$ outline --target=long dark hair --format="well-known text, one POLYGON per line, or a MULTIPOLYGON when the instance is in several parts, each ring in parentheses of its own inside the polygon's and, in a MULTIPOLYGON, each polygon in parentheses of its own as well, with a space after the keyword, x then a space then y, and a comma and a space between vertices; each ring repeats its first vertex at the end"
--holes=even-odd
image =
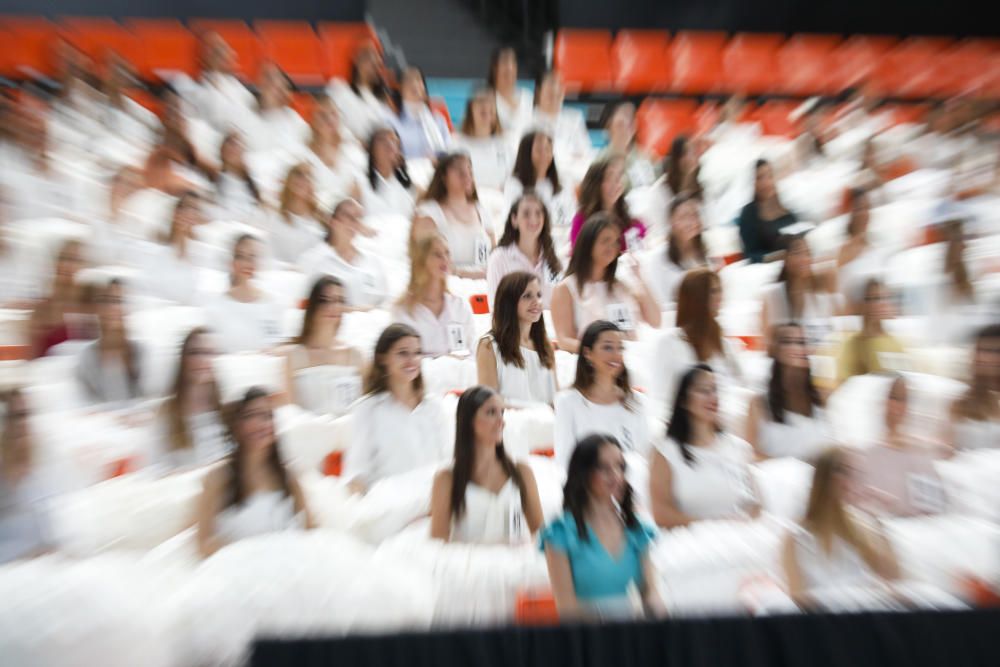
MULTIPOLYGON (((681 269, 681 252, 678 244, 675 239, 675 235, 672 223, 671 225, 667 246, 667 257, 670 262, 681 269)), ((683 205, 689 202, 700 202, 700 198, 694 194, 686 192, 674 196, 670 204, 668 211, 668 216, 671 221, 676 211, 683 205)), ((692 240, 694 250, 702 264, 707 263, 707 252, 702 234, 698 233, 692 240)))
MULTIPOLYGON (((424 195, 421 199, 423 201, 434 201, 440 203, 447 197, 447 190, 445 179, 448 171, 454 164, 460 160, 471 161, 469 155, 463 152, 452 152, 441 157, 438 162, 430 182, 424 195)), ((478 194, 474 183, 473 185, 472 192, 468 199, 469 201, 478 202, 478 194)))
POLYGON ((699 361, 706 361, 711 358, 714 352, 724 353, 721 325, 709 311, 709 302, 713 285, 722 285, 718 274, 705 266, 689 270, 683 278, 678 288, 677 297, 676 326, 684 332, 688 342, 692 346, 699 361))
MULTIPOLYGON (((621 334, 621 329, 615 324, 606 320, 598 320, 589 324, 580 339, 575 376, 572 387, 582 393, 588 390, 593 384, 595 380, 595 372, 592 364, 585 358, 584 350, 593 350, 601 334, 611 331, 621 334)), ((623 392, 623 405, 630 410, 634 407, 634 395, 631 385, 627 368, 623 365, 622 370, 615 382, 616 386, 623 392)))
POLYGON ((690 143, 689 137, 683 134, 676 136, 673 140, 669 151, 663 162, 663 170, 666 175, 666 182, 673 196, 684 194, 700 199, 704 193, 698 177, 700 167, 696 167, 690 175, 684 173, 682 166, 683 154, 689 149, 690 143))
POLYGON ((846 232, 849 238, 853 238, 860 233, 858 218, 858 212, 862 204, 867 204, 866 200, 868 193, 866 189, 862 188, 851 188, 848 195, 850 210, 847 225, 846 232))
MULTIPOLYGON (((584 541, 589 541, 585 515, 590 495, 589 485, 598 464, 600 448, 606 445, 611 445, 621 450, 621 445, 613 436, 602 434, 591 434, 578 441, 569 460, 566 482, 563 491, 564 495, 563 508, 573 516, 577 529, 579 538, 584 541)), ((639 526, 634 507, 634 493, 630 484, 626 481, 625 495, 619 506, 620 515, 627 529, 631 529, 639 526)))
POLYGON ((307 301, 300 334, 294 341, 296 344, 304 344, 312 333, 315 323, 315 316, 316 312, 321 305, 320 300, 325 290, 329 287, 335 287, 343 289, 343 283, 335 277, 328 275, 323 275, 315 281, 310 291, 307 301))
MULTIPOLYGON (((362 52, 368 49, 374 49, 374 45, 365 45, 357 49, 351 62, 349 78, 349 86, 354 94, 360 96, 360 69, 357 65, 357 61, 362 52)), ((371 87, 371 91, 376 98, 386 102, 390 99, 389 89, 381 73, 377 71, 376 76, 376 80, 371 87)))
MULTIPOLYGON (((482 97, 495 95, 494 88, 478 88, 468 99, 465 109, 465 113, 460 130, 461 134, 471 137, 474 125, 473 112, 472 108, 474 103, 482 97)), ((494 99, 494 121, 490 131, 490 136, 496 137, 502 135, 502 131, 496 111, 495 96, 494 99)))
MULTIPOLYGON (((373 131, 366 144, 366 148, 368 156, 367 178, 373 192, 376 188, 378 173, 376 169, 373 157, 373 148, 376 141, 385 136, 394 135, 398 138, 398 133, 392 127, 382 127, 373 131)), ((393 170, 393 174, 404 188, 409 189, 412 185, 412 181, 407 168, 405 157, 400 153, 400 163, 393 170)))
MULTIPOLYGON (((234 173, 236 177, 243 182, 257 203, 261 203, 261 198, 260 191, 255 181, 244 163, 238 171, 227 173, 234 173)), ((220 167, 219 171, 216 175, 216 180, 221 179, 222 174, 227 172, 226 167, 222 159, 222 154, 227 144, 234 141, 239 141, 241 138, 238 131, 233 130, 227 133, 220 144, 220 167)))
MULTIPOLYGON (((171 396, 165 402, 162 409, 167 421, 168 433, 168 443, 171 450, 189 449, 193 444, 183 411, 191 386, 187 368, 192 345, 196 338, 200 336, 208 336, 211 332, 207 327, 196 327, 190 331, 183 341, 181 348, 171 396)), ((212 408, 217 412, 221 412, 221 401, 217 383, 213 378, 212 385, 212 408)))
MULTIPOLYGON (((122 331, 122 340, 121 361, 125 368, 128 381, 130 397, 135 398, 142 395, 140 381, 141 370, 140 363, 140 354, 136 345, 129 337, 126 323, 126 319, 123 314, 122 331)), ((118 278, 112 278, 107 284, 98 290, 97 299, 104 299, 109 298, 109 293, 116 288, 124 292, 124 282, 118 278)), ((102 345, 99 339, 98 346, 102 345)), ((100 336, 104 336, 103 331, 100 336)))
MULTIPOLYGON (((244 447, 237 433, 239 424, 245 416, 246 410, 255 400, 268 399, 269 395, 267 391, 260 387, 252 387, 246 391, 243 397, 227 410, 228 414, 229 436, 235 446, 230 461, 230 475, 228 496, 224 507, 242 504, 247 497, 247 490, 242 479, 241 470, 245 462, 245 456, 244 447)), ((288 472, 280 457, 279 448, 279 443, 276 437, 271 449, 267 463, 278 479, 284 496, 291 496, 291 485, 288 472)))
MULTIPOLYGON (((959 415, 972 420, 983 421, 990 419, 992 414, 995 410, 995 401, 991 401, 991 392, 1000 392, 1000 379, 991 379, 983 376, 979 368, 973 363, 971 380, 968 389, 959 400, 956 407, 959 415)), ((977 352, 991 341, 1000 340, 1000 323, 984 326, 976 333, 974 348, 977 352)))
MULTIPOLYGON (((777 281, 783 285, 785 298, 788 305, 788 310, 790 317, 802 317, 802 312, 796 312, 796 305, 793 301, 792 297, 793 281, 789 273, 787 261, 785 262, 778 276, 777 281)), ((804 234, 798 234, 796 235, 790 235, 784 239, 783 244, 787 254, 792 252, 794 246, 802 243, 808 252, 809 246, 804 234)), ((821 291, 822 283, 821 279, 814 274, 810 274, 806 287, 809 292, 817 292, 821 291)))
MULTIPOLYGON (((593 266, 592 252, 599 235, 606 227, 613 227, 620 232, 620 227, 610 217, 603 213, 598 213, 586 221, 580 231, 565 274, 566 279, 575 275, 578 287, 581 293, 590 278, 593 266)), ((617 258, 614 259, 606 269, 604 279, 610 291, 616 283, 617 258)))
POLYGON ((969 299, 973 298, 974 290, 964 258, 964 252, 965 246, 963 232, 963 224, 961 220, 954 220, 945 224, 944 228, 947 238, 944 265, 944 274, 951 279, 951 286, 957 295, 969 299))
MULTIPOLYGON (((781 344, 780 335, 782 330, 792 328, 798 329, 801 335, 803 329, 798 322, 789 322, 777 325, 773 329, 770 356, 772 360, 772 371, 768 386, 767 403, 773 421, 780 423, 785 423, 785 393, 782 381, 782 376, 784 369, 779 359, 781 344)), ((805 369, 805 392, 809 399, 809 417, 813 416, 813 406, 823 407, 823 400, 813 381, 808 364, 805 369)))
MULTIPOLYGON (((666 437, 676 442, 686 463, 693 466, 694 456, 691 450, 689 442, 692 430, 691 418, 685 404, 692 385, 698 374, 705 373, 714 374, 713 370, 706 364, 699 363, 689 368, 682 377, 677 389, 673 405, 672 415, 666 431, 666 437)), ((718 422, 715 426, 717 432, 722 431, 718 422)))
MULTIPOLYGON (((540 175, 536 173, 531 154, 534 142, 538 136, 545 136, 552 142, 552 137, 546 132, 538 130, 526 133, 520 140, 512 174, 522 185, 525 190, 534 188, 540 175)), ((555 195, 562 190, 560 183, 554 155, 545 176, 550 182, 555 195)))
MULTIPOLYGON (((400 340, 410 337, 420 339, 418 332, 408 325, 401 323, 394 323, 385 328, 376 342, 372 359, 364 379, 364 394, 369 395, 379 394, 389 391, 389 376, 383 359, 400 340)), ((413 381, 413 391, 422 398, 424 390, 422 372, 413 381)))
POLYGON ((402 69, 398 74, 399 85, 395 89, 392 94, 392 98, 395 109, 396 116, 401 118, 405 111, 402 98, 402 81, 407 75, 411 71, 419 75, 423 84, 424 90, 424 95, 423 104, 429 108, 430 98, 427 89, 426 77, 422 69, 414 65, 409 65, 402 69))
POLYGON ((516 63, 517 54, 513 46, 500 46, 492 51, 486 81, 488 88, 496 89, 496 70, 499 64, 501 58, 505 52, 510 52, 514 55, 516 63))
MULTIPOLYGON (((511 364, 519 368, 524 368, 525 363, 520 344, 520 330, 518 314, 518 305, 523 294, 532 281, 539 281, 538 277, 531 273, 520 271, 507 274, 499 283, 494 301, 491 334, 495 340, 503 363, 511 364)), ((551 369, 554 365, 554 352, 548 338, 543 315, 538 321, 532 324, 529 335, 543 367, 551 369)))
MULTIPOLYGON (((498 393, 488 387, 477 385, 465 390, 459 399, 457 409, 451 494, 451 514, 454 519, 461 518, 465 510, 465 493, 472 476, 475 450, 475 431, 474 424, 476 415, 485 402, 498 393)), ((525 489, 523 478, 515 463, 508 455, 502 442, 496 445, 495 454, 504 471, 516 484, 520 492, 523 504, 525 489)))
MULTIPOLYGON (((595 160, 590 166, 584 176, 580 186, 578 207, 585 220, 598 213, 604 211, 602 196, 603 181, 606 173, 614 162, 623 162, 623 157, 612 155, 595 160)), ((611 215, 623 232, 630 226, 632 218, 624 194, 613 204, 611 215)))
POLYGON ((513 219, 520 209, 522 203, 528 200, 535 200, 542 208, 544 223, 538 239, 538 244, 548 269, 555 275, 561 273, 563 268, 554 248, 551 231, 551 217, 545 204, 535 192, 529 190, 521 195, 512 205, 508 214, 501 237, 497 245, 501 247, 518 244, 520 240, 520 230, 513 225, 513 219))

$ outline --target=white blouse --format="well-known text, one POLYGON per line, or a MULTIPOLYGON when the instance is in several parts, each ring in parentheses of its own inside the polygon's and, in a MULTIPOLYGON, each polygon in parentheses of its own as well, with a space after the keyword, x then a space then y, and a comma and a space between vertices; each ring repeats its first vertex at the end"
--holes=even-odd
POLYGON ((992 420, 981 420, 959 419, 953 424, 955 443, 955 448, 962 450, 1000 448, 1000 421, 992 420))
POLYGON ((404 187, 394 175, 388 180, 376 172, 375 178, 376 182, 374 189, 366 178, 361 180, 362 198, 366 214, 373 216, 392 214, 399 215, 409 218, 413 215, 415 201, 413 189, 404 187))
POLYGON ((390 392, 366 396, 352 407, 352 443, 345 453, 343 479, 361 481, 368 487, 385 478, 405 473, 424 466, 440 463, 450 458, 452 447, 442 404, 437 398, 426 395, 413 411, 395 399, 390 392))
POLYGON ((278 212, 269 217, 267 228, 271 249, 277 260, 295 264, 305 251, 318 244, 323 242, 324 231, 319 221, 312 217, 291 214, 288 221, 278 212))
POLYGON ((346 150, 342 149, 334 165, 328 165, 312 150, 305 148, 301 155, 301 160, 310 165, 315 187, 316 196, 322 207, 332 210, 340 200, 353 195, 352 191, 361 174, 356 166, 351 163, 346 150))
POLYGON ((304 528, 304 517, 295 513, 293 496, 287 496, 280 490, 253 493, 239 505, 231 505, 220 511, 215 520, 216 532, 225 543, 232 543, 240 540, 265 534, 304 528))
POLYGON ((639 322, 639 307, 632 295, 628 293, 623 284, 617 281, 611 289, 605 281, 586 283, 581 294, 575 276, 569 276, 562 281, 568 288, 572 299, 574 324, 578 337, 582 337, 584 331, 594 321, 607 320, 616 324, 624 331, 634 330, 639 322))
POLYGON ((505 134, 515 142, 523 135, 527 126, 531 123, 533 112, 533 96, 531 92, 523 88, 517 87, 514 102, 510 104, 504 96, 498 93, 496 97, 496 104, 498 119, 505 134))
POLYGON ((489 188, 501 191, 512 170, 515 157, 512 153, 509 142, 501 135, 497 135, 485 137, 473 137, 459 133, 454 135, 453 141, 456 149, 468 153, 472 164, 474 179, 478 188, 489 188))
POLYGON ((215 335, 221 352, 228 353, 258 351, 270 348, 280 343, 282 339, 282 310, 275 301, 265 296, 254 302, 240 302, 224 292, 207 305, 208 325, 215 335))
POLYGON ((656 250, 647 260, 644 268, 648 284, 662 312, 673 308, 676 301, 678 286, 688 271, 700 265, 696 262, 687 263, 683 266, 679 266, 668 258, 666 248, 664 247, 656 250))
POLYGON ((451 353, 471 353, 475 334, 471 308, 466 300, 446 292, 444 306, 439 316, 422 304, 415 304, 411 310, 407 310, 401 305, 397 304, 392 310, 391 315, 392 321, 407 324, 414 328, 420 336, 423 354, 431 356, 439 356, 451 353))
POLYGON ((327 243, 315 246, 303 254, 298 263, 302 271, 311 277, 308 283, 313 284, 315 279, 322 275, 331 275, 343 283, 347 304, 352 307, 377 307, 385 301, 387 294, 385 271, 377 257, 361 251, 357 252, 354 262, 349 262, 343 258, 327 243))
MULTIPOLYGON (((668 412, 672 410, 677 387, 684 374, 693 366, 700 363, 694 350, 681 329, 675 328, 662 335, 656 345, 655 370, 651 384, 651 396, 660 402, 666 401, 668 405, 668 412)), ((704 362, 711 367, 718 380, 724 382, 741 383, 744 375, 737 356, 737 349, 729 339, 722 337, 723 353, 716 355, 704 362)))
POLYGON ((559 171, 568 174, 574 171, 580 171, 579 166, 591 162, 594 152, 583 114, 578 109, 563 108, 554 117, 535 108, 532 121, 533 125, 548 132, 553 140, 553 152, 559 171))
POLYGON ((375 129, 389 124, 386 119, 391 112, 387 106, 381 101, 367 88, 359 88, 359 94, 355 94, 348 82, 340 79, 333 79, 327 87, 327 93, 338 108, 341 121, 348 131, 362 144, 366 143, 375 129))
POLYGON ((361 396, 362 380, 356 367, 330 364, 309 365, 309 357, 307 349, 300 344, 292 348, 290 355, 299 368, 293 372, 292 381, 294 387, 296 403, 312 413, 337 417, 347 413, 353 403, 361 396))
POLYGON ((215 189, 215 218, 219 220, 228 220, 249 223, 257 221, 262 214, 260 206, 246 182, 243 178, 239 178, 228 172, 219 173, 215 189))
POLYGON ((55 493, 49 482, 40 473, 32 471, 16 485, 10 485, 0 477, 0 565, 47 550, 55 545, 49 510, 49 501, 55 493))
POLYGON ((535 264, 523 253, 515 242, 505 246, 497 246, 490 255, 487 265, 487 297, 492 310, 497 288, 504 277, 509 274, 520 271, 531 273, 538 277, 542 292, 543 304, 546 309, 550 307, 552 289, 559 279, 559 274, 554 274, 542 255, 535 264))
POLYGON ((829 554, 823 552, 817 539, 812 533, 800 527, 796 527, 792 533, 797 564, 806 589, 834 589, 875 584, 879 581, 856 550, 838 536, 834 536, 829 554))
POLYGON ((574 387, 558 392, 555 401, 554 446, 556 461, 563 467, 567 466, 578 441, 591 434, 607 434, 615 437, 626 452, 634 451, 644 454, 649 450, 650 437, 645 408, 640 398, 634 395, 634 404, 629 407, 619 403, 605 405, 592 402, 574 387))
POLYGON ((519 488, 510 477, 497 494, 470 481, 465 490, 465 512, 458 520, 452 519, 450 538, 452 542, 472 544, 524 544, 532 539, 523 510, 519 488))
POLYGON ((294 108, 286 106, 280 108, 268 109, 258 113, 252 113, 243 124, 243 131, 246 136, 249 151, 257 152, 292 151, 308 141, 310 130, 309 126, 294 108))
POLYGON ((547 368, 542 365, 537 352, 522 346, 521 351, 525 367, 520 368, 502 359, 496 340, 489 334, 480 339, 488 342, 491 346, 496 359, 498 384, 500 393, 508 403, 539 403, 551 405, 555 397, 556 381, 554 368, 547 368))
POLYGON ((656 449, 671 467, 672 491, 676 505, 680 511, 697 519, 717 519, 731 517, 755 503, 755 495, 749 466, 752 456, 752 448, 745 441, 725 433, 719 433, 711 446, 688 446, 694 458, 690 463, 685 460, 678 444, 669 438, 658 440, 655 444, 656 449))
POLYGON ((166 473, 209 465, 224 458, 230 454, 233 448, 227 429, 220 414, 213 409, 186 417, 186 421, 192 446, 184 449, 173 449, 170 444, 170 430, 165 418, 162 421, 162 434, 152 462, 155 467, 166 473))
POLYGON ((487 230, 491 228, 487 214, 478 202, 475 207, 479 224, 468 224, 454 221, 448 217, 439 203, 428 199, 417 206, 415 216, 432 218, 438 230, 447 240, 454 264, 461 267, 471 267, 476 266, 485 268, 491 249, 491 245, 487 230))
MULTIPOLYGON (((768 415, 762 415, 758 424, 758 449, 771 458, 792 457, 808 462, 813 461, 835 442, 832 429, 825 410, 817 406, 813 406, 813 417, 808 417, 785 409, 782 423, 776 422, 768 415)), ((762 397, 761 401, 767 413, 766 397, 762 397)))
MULTIPOLYGON (((535 183, 533 190, 546 206, 553 227, 569 227, 576 212, 576 200, 570 188, 562 187, 558 193, 554 192, 552 183, 548 179, 544 178, 535 183)), ((503 190, 506 210, 509 210, 524 191, 524 184, 514 176, 510 176, 505 182, 503 190)))
POLYGON ((814 346, 824 342, 833 331, 832 318, 837 315, 843 303, 843 296, 837 293, 819 292, 809 292, 804 295, 803 311, 799 317, 792 317, 783 282, 777 282, 763 288, 762 298, 768 309, 768 315, 771 326, 796 320, 803 327, 810 345, 814 346))

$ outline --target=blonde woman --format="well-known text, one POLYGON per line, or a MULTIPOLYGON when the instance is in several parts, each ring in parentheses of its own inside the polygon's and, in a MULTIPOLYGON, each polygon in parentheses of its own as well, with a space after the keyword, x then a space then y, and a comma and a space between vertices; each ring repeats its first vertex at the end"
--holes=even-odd
POLYGON ((279 209, 272 218, 269 227, 271 249, 276 259, 294 264, 304 252, 323 240, 323 230, 318 203, 316 199, 311 167, 304 163, 300 163, 290 168, 285 178, 279 200, 279 209))

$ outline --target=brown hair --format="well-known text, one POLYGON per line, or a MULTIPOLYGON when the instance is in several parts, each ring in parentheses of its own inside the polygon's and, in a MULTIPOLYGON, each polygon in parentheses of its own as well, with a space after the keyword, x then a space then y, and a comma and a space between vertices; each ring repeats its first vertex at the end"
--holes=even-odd
POLYGON ((712 287, 721 287, 719 276, 708 268, 700 267, 688 271, 682 280, 678 289, 676 320, 676 326, 683 331, 689 343, 695 351, 699 361, 707 361, 716 353, 723 353, 722 331, 717 321, 709 312, 709 303, 712 287))
MULTIPOLYGON (((996 403, 991 397, 991 392, 1000 392, 1000 379, 996 378, 990 379, 979 373, 979 369, 973 366, 971 379, 968 389, 955 404, 955 410, 958 415, 965 418, 980 421, 991 419, 997 412, 996 403)), ((979 352, 989 341, 1000 341, 1000 323, 985 326, 977 332, 975 339, 975 351, 979 352)))
MULTIPOLYGON (((589 324, 580 339, 575 376, 572 387, 582 393, 589 389, 595 381, 595 373, 592 363, 587 360, 582 352, 586 349, 592 350, 601 334, 608 332, 622 333, 620 328, 614 323, 604 320, 598 320, 589 324)), ((616 380, 615 384, 623 393, 623 404, 626 408, 632 410, 634 403, 634 395, 631 386, 627 368, 623 366, 622 371, 616 380)))
MULTIPOLYGON (((388 378, 388 373, 382 359, 400 340, 410 337, 420 339, 418 332, 408 325, 401 323, 395 323, 388 326, 380 335, 376 343, 372 359, 364 379, 364 387, 363 392, 367 395, 383 393, 389 391, 388 378)), ((416 394, 422 397, 424 390, 422 372, 413 380, 413 388, 416 394)))
POLYGON ((974 290, 970 280, 968 270, 963 256, 965 247, 963 235, 963 226, 961 221, 956 220, 948 223, 944 227, 947 237, 947 243, 944 264, 944 273, 951 278, 951 285, 956 294, 967 299, 972 299, 974 295, 974 290))
MULTIPOLYGON (((689 202, 699 203, 701 198, 691 193, 683 193, 673 197, 668 210, 668 217, 671 221, 670 229, 667 246, 667 257, 670 262, 679 267, 681 266, 681 257, 679 245, 675 240, 674 229, 673 230, 672 220, 675 213, 681 206, 689 202)), ((698 233, 692 240, 693 247, 701 263, 707 263, 707 252, 702 234, 698 233)))
MULTIPOLYGON (((624 162, 622 156, 612 155, 595 160, 588 169, 580 185, 579 202, 579 210, 585 220, 597 213, 604 211, 604 203, 602 199, 602 187, 605 176, 609 168, 616 162, 624 162)), ((631 223, 631 217, 624 194, 613 204, 610 214, 612 218, 624 232, 631 223)))
MULTIPOLYGON (((288 171, 283 182, 282 189, 279 198, 279 211, 282 217, 287 220, 290 201, 292 195, 290 186, 290 182, 293 177, 302 177, 311 178, 311 169, 307 163, 299 163, 292 166, 288 171)), ((318 203, 314 197, 312 202, 310 202, 310 214, 314 217, 318 217, 318 203)))
MULTIPOLYGON (((196 327, 190 331, 183 341, 181 348, 171 396, 163 403, 162 412, 167 421, 169 448, 175 451, 183 449, 190 449, 193 445, 183 410, 190 390, 190 384, 187 368, 187 360, 190 355, 193 342, 198 336, 204 336, 211 333, 207 327, 196 327)), ((221 401, 217 383, 213 378, 212 385, 212 408, 216 411, 221 413, 221 401)))
MULTIPOLYGON (((491 88, 480 88, 473 93, 468 99, 462 124, 460 130, 461 134, 471 137, 474 129, 474 124, 472 107, 475 102, 489 95, 495 95, 495 91, 491 88)), ((496 113, 496 103, 493 97, 494 115, 494 120, 493 125, 490 129, 490 136, 498 136, 502 134, 498 116, 496 113)))
MULTIPOLYGON (((565 274, 566 279, 575 275, 578 287, 581 293, 590 278, 593 266, 592 252, 598 237, 603 230, 608 227, 613 227, 620 232, 620 228, 610 217, 603 213, 598 213, 587 220, 580 231, 565 274)), ((606 269, 604 279, 608 286, 609 290, 614 288, 616 281, 617 257, 606 269)))
MULTIPOLYGON (((448 248, 447 241, 439 234, 433 233, 415 240, 411 245, 410 259, 411 257, 410 279, 406 290, 398 302, 406 311, 412 311, 413 306, 419 301, 420 297, 429 286, 431 279, 426 269, 427 261, 436 243, 448 248)), ((447 280, 445 277, 443 287, 447 293, 447 280)))
MULTIPOLYGON (((439 159, 434 173, 426 191, 420 201, 434 201, 440 203, 447 197, 447 189, 445 181, 447 173, 454 164, 460 160, 472 162, 467 154, 460 152, 453 152, 445 155, 439 159)), ((474 183, 472 191, 467 198, 469 202, 478 202, 478 196, 474 183)))
POLYGON ((312 334, 315 324, 315 314, 321 304, 321 299, 325 290, 329 287, 335 287, 343 289, 343 283, 338 279, 329 275, 323 275, 316 280, 311 289, 308 297, 302 324, 300 335, 293 340, 298 344, 304 344, 312 334))
POLYGON ((541 206, 544 220, 542 229, 539 235, 538 243, 543 257, 549 271, 556 275, 562 272, 562 264, 555 251, 551 231, 551 217, 545 204, 537 194, 532 191, 527 191, 515 200, 509 211, 502 234, 497 246, 502 247, 519 244, 520 236, 520 230, 513 225, 513 220, 523 203, 528 200, 533 200, 541 206))
MULTIPOLYGON (((546 137, 552 143, 552 137, 546 132, 538 130, 524 134, 519 143, 512 174, 521 184, 524 190, 533 189, 541 176, 535 172, 535 168, 532 158, 533 145, 538 136, 546 137)), ((554 195, 562 190, 559 178, 554 156, 544 176, 550 181, 554 195)))
MULTIPOLYGON (((503 363, 511 364, 519 368, 524 368, 525 362, 521 351, 518 306, 521 297, 532 281, 540 281, 536 275, 526 272, 514 272, 505 276, 499 283, 494 301, 491 334, 495 340, 503 363)), ((538 321, 532 324, 529 335, 543 367, 551 369, 554 367, 554 351, 548 338, 543 315, 538 321)))

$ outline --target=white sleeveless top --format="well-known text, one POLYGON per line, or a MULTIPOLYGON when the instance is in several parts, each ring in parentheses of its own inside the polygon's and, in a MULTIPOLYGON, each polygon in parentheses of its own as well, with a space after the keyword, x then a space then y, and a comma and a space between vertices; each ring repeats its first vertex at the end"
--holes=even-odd
POLYGON ((674 500, 679 510, 697 519, 713 519, 730 517, 754 503, 755 499, 749 466, 752 449, 745 441, 725 433, 719 433, 711 446, 704 447, 688 446, 694 460, 690 463, 685 460, 677 443, 671 439, 660 439, 655 446, 671 467, 674 500))
POLYGON ((808 342, 813 346, 823 343, 833 331, 832 320, 843 303, 843 295, 834 293, 810 292, 805 294, 802 313, 797 317, 792 316, 789 303, 786 295, 784 283, 778 282, 763 288, 763 300, 767 305, 771 325, 783 324, 794 320, 803 326, 808 342))
POLYGON ((161 441, 162 450, 157 453, 154 465, 166 472, 208 465, 228 456, 233 448, 220 414, 214 410, 208 410, 186 418, 192 447, 183 449, 171 449, 169 429, 164 421, 164 429, 161 441))
POLYGON ((992 420, 985 421, 965 419, 959 419, 954 423, 955 443, 956 448, 962 450, 968 450, 994 448, 1000 448, 1000 422, 992 420))
POLYGON ((807 417, 786 409, 784 413, 784 423, 775 422, 768 414, 763 416, 758 425, 758 448, 766 455, 774 458, 789 457, 811 462, 834 443, 833 434, 825 409, 813 405, 813 417, 807 417))
POLYGON ((466 503, 465 512, 459 520, 452 520, 451 533, 451 541, 462 543, 487 544, 522 544, 528 542, 531 537, 521 504, 520 492, 512 477, 503 486, 496 495, 470 481, 466 488, 466 503))
POLYGON ((254 493, 240 505, 231 505, 220 512, 216 518, 216 533, 228 544, 239 540, 269 533, 304 528, 303 516, 295 514, 294 499, 290 496, 285 496, 281 490, 254 493))
POLYGON ((439 231, 447 240, 455 266, 478 266, 485 269, 491 248, 486 231, 489 227, 488 216, 480 204, 476 203, 475 207, 479 224, 468 224, 455 222, 448 218, 440 204, 435 201, 425 201, 417 206, 415 215, 430 218, 434 221, 439 231))
POLYGON ((793 533, 796 560, 806 588, 811 589, 821 588, 825 589, 870 584, 875 582, 877 578, 854 548, 840 538, 835 536, 832 542, 832 548, 829 554, 823 552, 817 539, 812 533, 802 528, 796 528, 793 533))
POLYGON ((302 345, 296 345, 291 352, 296 364, 302 366, 293 373, 292 381, 294 385, 296 401, 301 407, 313 413, 338 417, 346 413, 348 409, 361 395, 362 383, 360 375, 355 367, 330 364, 311 366, 305 366, 308 362, 308 353, 302 345))
POLYGON ((543 367, 537 352, 522 346, 521 351, 524 362, 524 369, 503 361, 496 341, 492 335, 488 334, 482 338, 491 344, 497 363, 497 375, 500 394, 508 401, 531 403, 542 403, 551 405, 554 400, 556 385, 554 369, 543 367))
POLYGON ((587 326, 596 320, 607 320, 616 324, 624 331, 634 330, 638 322, 638 308, 633 298, 626 291, 620 282, 616 282, 614 288, 610 289, 605 281, 586 283, 581 294, 575 276, 569 276, 564 280, 572 296, 574 324, 578 337, 582 335, 587 326))

